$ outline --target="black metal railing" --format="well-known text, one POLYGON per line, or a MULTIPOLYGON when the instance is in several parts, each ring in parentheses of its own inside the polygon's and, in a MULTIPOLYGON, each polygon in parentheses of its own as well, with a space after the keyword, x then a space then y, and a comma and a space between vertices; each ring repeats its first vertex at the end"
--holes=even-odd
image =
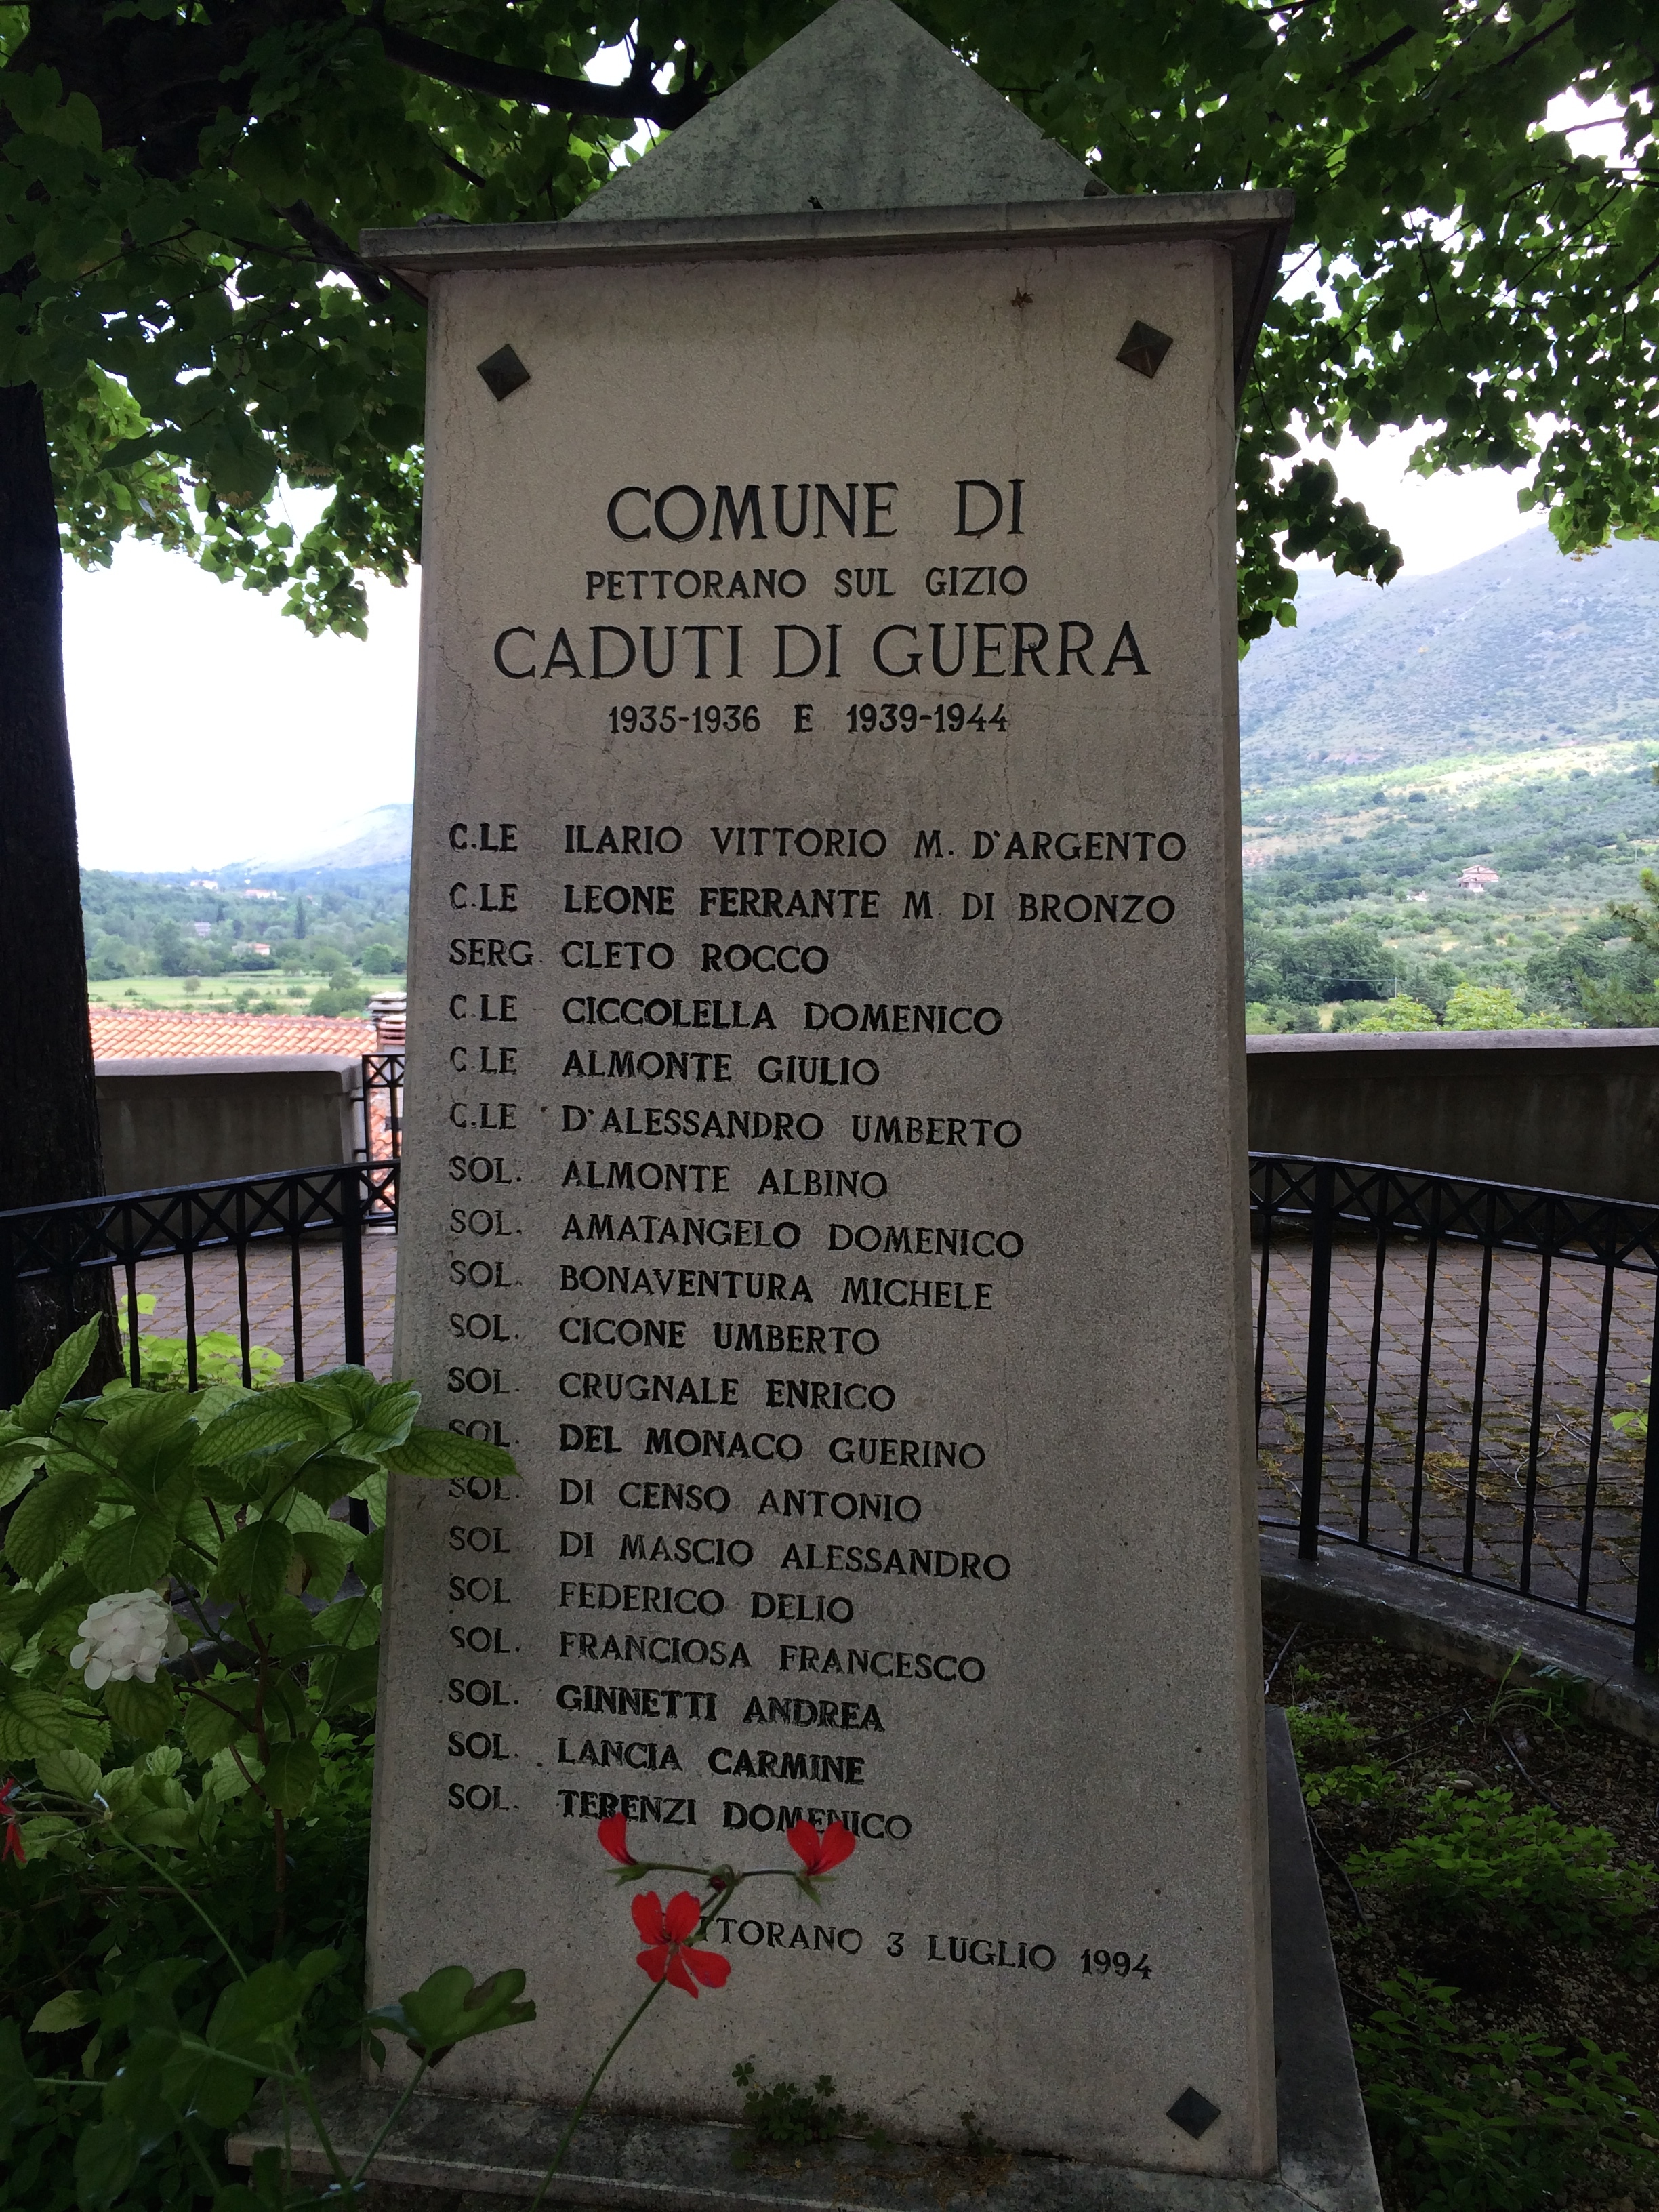
MULTIPOLYGON (((1632 1629, 1638 1663, 1654 1665, 1659 1646, 1659 1208, 1344 1162, 1252 1155, 1255 1386, 1263 1527, 1294 1530, 1304 1559, 1332 1543, 1364 1548, 1632 1629)), ((14 1402, 27 1382, 16 1349, 21 1302, 50 1285, 68 1310, 100 1274, 123 1322, 129 1373, 140 1380, 142 1337, 177 1342, 183 1378, 193 1388, 205 1370, 255 1379, 255 1352, 271 1351, 295 1380, 337 1359, 388 1363, 401 1125, 402 1055, 374 1055, 378 1120, 365 1107, 365 1145, 388 1152, 350 1164, 0 1213, 0 1404, 14 1402)))
POLYGON ((1253 1155, 1251 1184, 1255 1261, 1255 1377, 1264 1526, 1295 1528, 1301 1557, 1316 1559, 1322 1540, 1358 1546, 1632 1629, 1638 1664, 1652 1665, 1659 1635, 1659 1208, 1338 1161, 1253 1155))
POLYGON ((400 1050, 364 1054, 362 1060, 362 1090, 360 1107, 362 1139, 360 1156, 371 1163, 398 1158, 401 1152, 404 1055, 400 1050))
POLYGON ((197 1388, 210 1351, 216 1371, 252 1383, 255 1349, 276 1352, 291 1380, 339 1359, 361 1364, 366 1358, 365 1237, 395 1226, 398 1163, 382 1159, 0 1212, 0 1404, 15 1403, 29 1380, 21 1352, 22 1304, 32 1295, 54 1291, 61 1311, 84 1310, 101 1277, 121 1322, 130 1379, 141 1380, 141 1338, 179 1341, 186 1387, 197 1388))

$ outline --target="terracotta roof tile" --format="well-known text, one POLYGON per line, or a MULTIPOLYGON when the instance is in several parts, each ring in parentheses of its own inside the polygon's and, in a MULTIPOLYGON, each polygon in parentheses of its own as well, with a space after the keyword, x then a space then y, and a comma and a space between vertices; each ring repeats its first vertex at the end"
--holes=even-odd
POLYGON ((359 1055, 376 1049, 374 1024, 364 1019, 291 1014, 204 1013, 190 1011, 112 1010, 95 1007, 89 1012, 93 1047, 95 1059, 140 1059, 192 1056, 322 1054, 342 1056, 359 1055))

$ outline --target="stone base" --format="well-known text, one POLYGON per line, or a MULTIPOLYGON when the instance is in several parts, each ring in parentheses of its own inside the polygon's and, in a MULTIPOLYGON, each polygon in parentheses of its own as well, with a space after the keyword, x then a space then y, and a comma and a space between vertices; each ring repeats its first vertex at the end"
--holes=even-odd
POLYGON ((1449 1662, 1496 1680, 1514 1667, 1517 1683, 1535 1678, 1547 1669, 1580 1684, 1585 1717, 1648 1744, 1659 1744, 1659 1679, 1635 1668, 1629 1627, 1591 1620, 1503 1589, 1337 1540, 1325 1540, 1316 1562, 1301 1561, 1294 1534, 1263 1529, 1260 1547, 1262 1602, 1266 1610, 1449 1662))
MULTIPOLYGON (((1284 1716, 1273 1707, 1267 1711, 1279 2171, 1265 2179, 1210 2178, 1101 2166, 1054 2157, 904 2145, 878 2154, 859 2141, 805 2154, 766 2152, 744 2172, 732 2166, 739 2129, 723 2124, 688 2124, 597 2113, 584 2124, 546 2200, 549 2205, 612 2207, 616 2212, 738 2212, 738 2208, 778 2208, 778 2212, 945 2212, 958 2203, 981 2212, 1381 2212, 1381 2201, 1316 1872, 1284 1716)), ((370 2202, 382 2212, 484 2212, 534 2197, 568 2115, 554 2106, 483 2102, 421 2094, 413 2100, 375 2161, 370 2202)), ((392 2106, 392 2093, 348 2079, 321 2094, 325 2122, 341 2155, 355 2166, 392 2106)), ((283 2142, 281 2126, 264 2110, 226 2148, 231 2164, 247 2166, 257 2150, 283 2142)), ((327 2163, 297 2114, 291 2156, 297 2172, 325 2175, 327 2163)))

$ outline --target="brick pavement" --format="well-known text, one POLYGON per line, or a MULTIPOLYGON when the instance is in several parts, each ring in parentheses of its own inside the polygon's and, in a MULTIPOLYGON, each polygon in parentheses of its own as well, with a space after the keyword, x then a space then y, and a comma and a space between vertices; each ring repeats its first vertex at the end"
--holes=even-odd
MULTIPOLYGON (((1370 1541, 1409 1551, 1414 1516, 1421 1556, 1458 1570, 1468 1556, 1478 1575, 1519 1587, 1529 1486, 1535 1527, 1529 1585, 1538 1595, 1571 1602, 1583 1589, 1591 1605, 1623 1616, 1631 1612, 1644 1447, 1613 1428, 1611 1415, 1644 1405, 1654 1323, 1654 1279, 1574 1260, 1549 1266, 1536 1459, 1532 1452, 1533 1393, 1545 1264, 1533 1255, 1493 1254, 1474 1504, 1468 1496, 1480 1345, 1482 1254, 1477 1248, 1440 1247, 1430 1306, 1428 1249, 1412 1241, 1387 1250, 1379 1291, 1375 1245, 1339 1243, 1334 1258, 1321 1525, 1343 1534, 1358 1534, 1363 1513, 1370 1541), (1595 1382, 1605 1315, 1608 1379, 1598 1425, 1595 1382), (1377 1389, 1368 1407, 1372 1334, 1377 1341, 1377 1389), (1594 1515, 1588 1544, 1584 1520, 1594 1456, 1594 1515), (1364 1474, 1369 1424, 1371 1472, 1364 1474)), ((1310 1243, 1296 1238, 1275 1245, 1269 1256, 1261 1447, 1261 1505, 1265 1516, 1298 1517, 1305 1406, 1310 1243)))
MULTIPOLYGON (((295 1256, 286 1246, 266 1244, 249 1250, 246 1268, 251 1341, 276 1352, 285 1362, 279 1381, 296 1379, 295 1272, 299 1273, 299 1370, 311 1374, 340 1363, 345 1355, 339 1245, 320 1241, 304 1244, 295 1256)), ((396 1251, 395 1233, 370 1227, 362 1240, 365 1362, 377 1374, 388 1377, 392 1370, 396 1251)), ((192 1267, 198 1335, 217 1330, 237 1337, 240 1310, 238 1262, 234 1254, 209 1252, 196 1255, 192 1267)), ((185 1334, 186 1306, 183 1262, 170 1259, 145 1263, 137 1269, 137 1291, 156 1296, 156 1310, 140 1322, 143 1334, 173 1337, 185 1334)))
MULTIPOLYGON (((1334 1267, 1322 1525, 1356 1534, 1364 1512, 1370 1540, 1398 1550, 1410 1547, 1414 1504, 1421 1556, 1461 1568, 1467 1539, 1476 1574, 1512 1584, 1520 1581, 1530 1455, 1533 1375, 1542 1263, 1528 1255, 1493 1255, 1480 1453, 1471 1526, 1467 1491, 1479 1348, 1481 1253, 1445 1245, 1437 1256, 1425 1365, 1425 1249, 1407 1243, 1389 1250, 1378 1305, 1375 1249, 1369 1244, 1338 1245, 1334 1267), (1379 1344, 1368 1485, 1364 1468, 1372 1328, 1379 1344)), ((1641 1403, 1654 1322, 1653 1279, 1615 1271, 1607 1303, 1608 1378, 1597 1457, 1593 1539, 1583 1542, 1595 1420, 1594 1387, 1607 1275, 1592 1262, 1556 1261, 1552 1265, 1533 1506, 1536 1523, 1530 1586, 1540 1594, 1571 1602, 1583 1583, 1591 1604, 1620 1615, 1630 1613, 1643 1450, 1613 1430, 1608 1416, 1641 1403)), ((1299 1512, 1306 1375, 1309 1243, 1293 1238, 1275 1243, 1269 1258, 1259 1497, 1264 1516, 1294 1522, 1299 1512)), ((313 1373, 343 1357, 338 1247, 318 1243, 300 1255, 302 1365, 313 1373)), ((247 1276, 252 1340, 276 1350, 295 1374, 293 1265, 286 1249, 268 1247, 249 1254, 247 1276)), ((364 1245, 366 1358, 376 1373, 391 1373, 396 1237, 371 1230, 364 1245)), ((237 1331, 238 1283, 234 1255, 204 1255, 195 1262, 198 1328, 237 1331)), ((141 1268, 139 1285, 159 1297, 146 1332, 182 1334, 185 1314, 181 1263, 170 1260, 141 1268)))

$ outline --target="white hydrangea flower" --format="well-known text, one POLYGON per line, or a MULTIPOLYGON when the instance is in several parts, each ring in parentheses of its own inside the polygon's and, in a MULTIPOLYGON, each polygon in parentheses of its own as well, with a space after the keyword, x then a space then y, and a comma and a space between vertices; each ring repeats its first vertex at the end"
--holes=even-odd
POLYGON ((70 1652, 70 1666, 83 1672, 87 1688, 96 1691, 110 1680, 153 1682, 161 1661, 184 1654, 188 1643, 171 1610, 153 1589, 107 1595, 92 1603, 77 1632, 82 1639, 70 1652))

